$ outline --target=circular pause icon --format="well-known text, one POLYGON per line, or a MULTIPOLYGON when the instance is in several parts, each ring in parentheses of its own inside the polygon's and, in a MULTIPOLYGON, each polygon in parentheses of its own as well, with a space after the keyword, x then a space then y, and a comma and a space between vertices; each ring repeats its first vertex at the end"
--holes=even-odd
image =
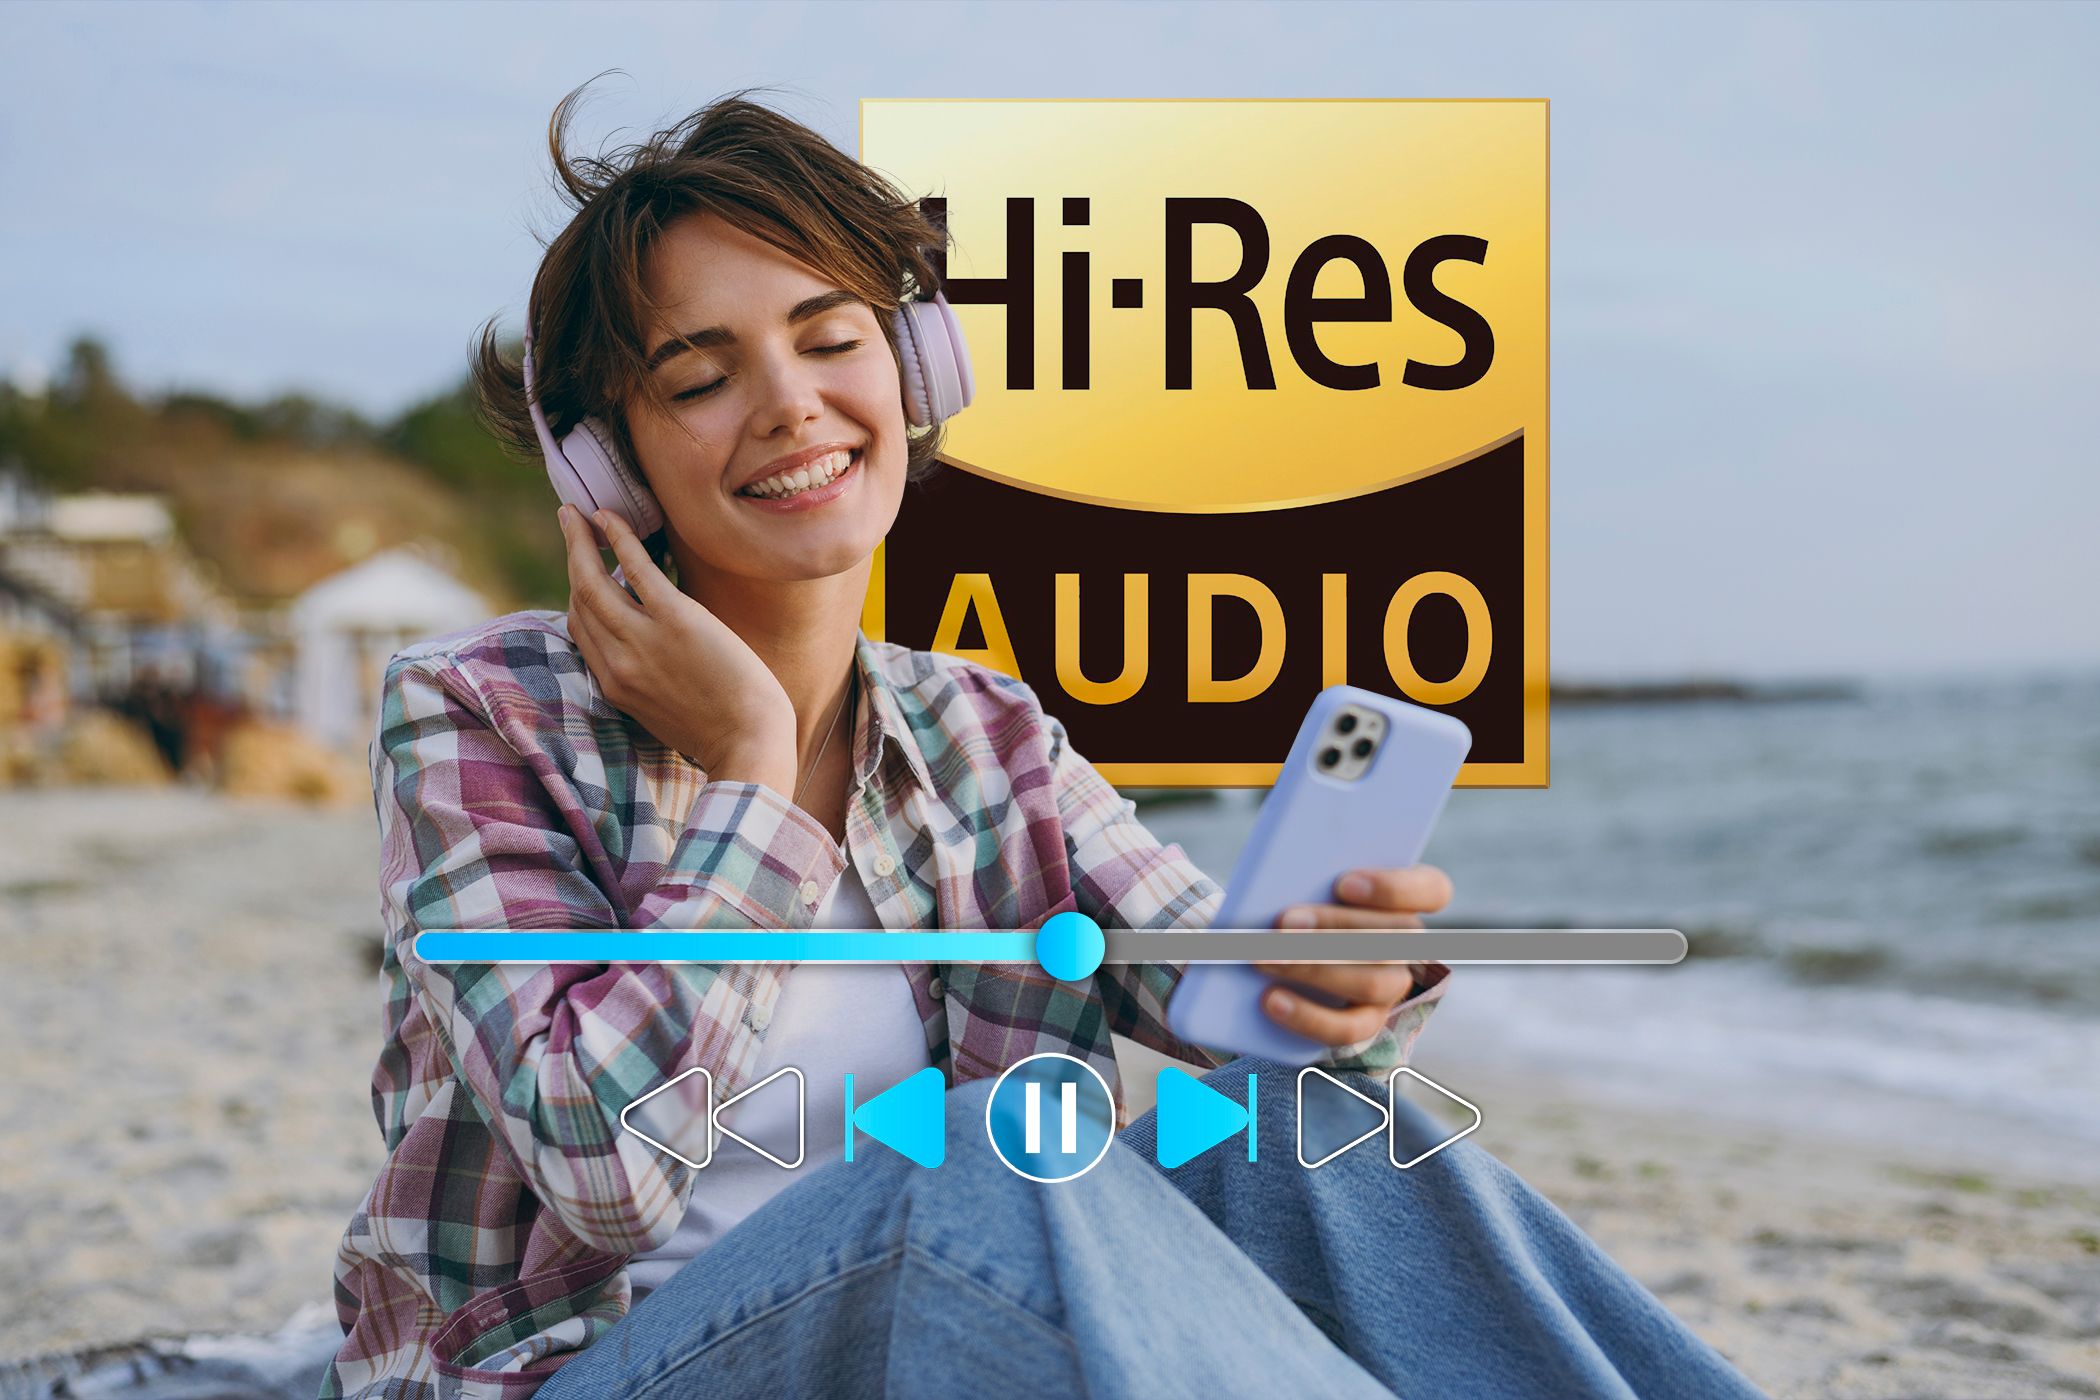
POLYGON ((1114 1100, 1104 1079, 1092 1066, 1076 1057, 1047 1051, 1018 1061, 1000 1075, 986 1103, 987 1132, 996 1155, 1014 1172, 1036 1182, 1053 1183, 1075 1179, 1099 1163, 1106 1154, 1114 1132, 1114 1100))

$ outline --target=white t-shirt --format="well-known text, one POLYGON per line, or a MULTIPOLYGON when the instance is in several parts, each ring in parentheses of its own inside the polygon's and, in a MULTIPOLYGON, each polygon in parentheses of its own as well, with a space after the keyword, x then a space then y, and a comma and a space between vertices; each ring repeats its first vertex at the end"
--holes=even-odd
MULTIPOLYGON (((663 1246, 629 1261, 630 1282, 637 1302, 786 1185, 842 1156, 845 1073, 855 1075, 856 1100, 862 1103, 932 1063, 923 1024, 903 968, 895 963, 800 965, 786 977, 751 1083, 790 1065, 803 1070, 807 1093, 804 1161, 798 1169, 785 1169, 724 1135, 708 1166, 697 1172, 688 1205, 673 1236, 663 1246)), ((795 1142, 793 1080, 785 1079, 736 1109, 729 1121, 743 1135, 766 1146, 795 1142)), ((815 928, 878 929, 882 927, 851 859, 814 917, 815 928)))

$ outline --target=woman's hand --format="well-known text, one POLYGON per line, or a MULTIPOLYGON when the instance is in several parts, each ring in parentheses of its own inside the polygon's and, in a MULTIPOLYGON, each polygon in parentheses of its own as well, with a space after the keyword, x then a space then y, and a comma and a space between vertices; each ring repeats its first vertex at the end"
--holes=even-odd
MULTIPOLYGON (((1392 1009, 1411 994, 1414 978, 1407 963, 1300 963, 1276 961, 1254 964, 1268 975, 1324 993, 1345 1004, 1328 1007, 1285 986, 1272 987, 1263 997, 1264 1011, 1280 1025, 1332 1047, 1355 1044, 1378 1034, 1392 1009)), ((1435 866, 1419 865, 1407 868, 1358 870, 1345 873, 1335 883, 1336 904, 1294 906, 1281 914, 1277 926, 1286 929, 1376 929, 1421 927, 1420 914, 1437 912, 1448 904, 1453 890, 1449 878, 1435 866)))
POLYGON ((698 764, 710 778, 760 782, 787 796, 794 788, 796 735, 793 705, 772 671, 734 631, 678 588, 658 568, 627 523, 603 509, 592 516, 609 542, 634 593, 628 594, 605 568, 589 521, 566 503, 557 513, 566 542, 570 586, 569 631, 606 700, 642 724, 656 738, 698 764))

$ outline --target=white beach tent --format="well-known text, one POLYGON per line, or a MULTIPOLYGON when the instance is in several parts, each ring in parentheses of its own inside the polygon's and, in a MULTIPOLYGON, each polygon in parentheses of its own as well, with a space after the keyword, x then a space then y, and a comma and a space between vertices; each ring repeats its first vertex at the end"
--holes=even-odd
POLYGON ((325 743, 362 751, 372 738, 380 685, 388 657, 408 644, 462 628, 493 615, 488 602, 421 551, 404 547, 384 551, 326 578, 299 596, 288 611, 294 652, 293 718, 309 735, 325 743))

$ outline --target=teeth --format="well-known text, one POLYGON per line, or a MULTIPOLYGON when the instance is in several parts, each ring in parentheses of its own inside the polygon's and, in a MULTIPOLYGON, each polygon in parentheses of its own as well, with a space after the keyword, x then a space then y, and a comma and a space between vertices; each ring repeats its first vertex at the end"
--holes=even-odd
POLYGON ((743 488, 742 493, 776 499, 799 493, 812 487, 827 484, 845 471, 851 465, 851 452, 837 451, 807 468, 779 474, 743 488))

